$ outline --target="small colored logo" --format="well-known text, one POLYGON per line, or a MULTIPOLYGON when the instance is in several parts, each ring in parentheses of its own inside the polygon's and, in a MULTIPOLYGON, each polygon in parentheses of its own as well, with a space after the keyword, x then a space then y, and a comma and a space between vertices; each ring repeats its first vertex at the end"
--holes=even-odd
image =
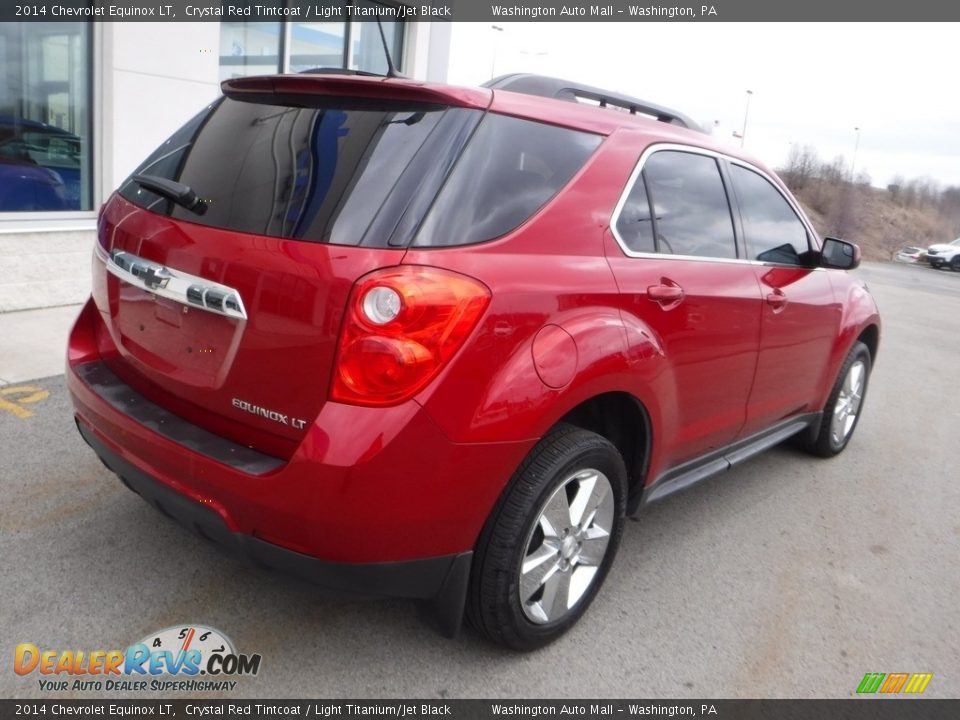
POLYGON ((933 676, 933 673, 866 673, 857 688, 857 694, 896 694, 900 693, 917 694, 923 693, 933 676))
POLYGON ((86 690, 219 690, 236 688, 233 678, 258 674, 262 655, 238 653, 229 638, 215 628, 199 625, 171 626, 150 635, 122 650, 42 649, 33 643, 22 643, 16 646, 14 654, 14 672, 22 677, 37 673, 41 691, 86 690), (171 677, 183 680, 164 680, 171 677))

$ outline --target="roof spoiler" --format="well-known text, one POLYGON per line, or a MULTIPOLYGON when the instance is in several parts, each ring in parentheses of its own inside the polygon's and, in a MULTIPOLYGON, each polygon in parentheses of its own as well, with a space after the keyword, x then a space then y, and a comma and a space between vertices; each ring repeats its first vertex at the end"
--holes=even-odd
POLYGON ((523 73, 500 76, 484 83, 482 87, 502 90, 575 102, 590 101, 598 103, 601 108, 615 107, 635 115, 640 114, 653 117, 660 121, 701 132, 700 126, 689 117, 677 111, 643 100, 597 88, 552 77, 523 73))
POLYGON ((340 73, 273 75, 235 78, 222 81, 221 88, 223 94, 233 99, 253 101, 269 102, 271 96, 336 97, 432 104, 481 109, 487 109, 492 99, 492 91, 478 88, 464 88, 432 84, 403 79, 377 76, 347 75, 340 73))

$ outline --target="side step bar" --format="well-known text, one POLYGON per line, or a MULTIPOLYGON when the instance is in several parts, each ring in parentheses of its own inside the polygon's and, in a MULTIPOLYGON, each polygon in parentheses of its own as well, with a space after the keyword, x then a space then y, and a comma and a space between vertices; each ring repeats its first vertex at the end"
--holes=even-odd
POLYGON ((809 429, 819 427, 822 417, 821 411, 792 417, 761 432, 665 472, 653 483, 644 489, 638 508, 663 499, 673 494, 687 489, 703 480, 725 471, 738 464, 778 444, 791 437, 809 429))

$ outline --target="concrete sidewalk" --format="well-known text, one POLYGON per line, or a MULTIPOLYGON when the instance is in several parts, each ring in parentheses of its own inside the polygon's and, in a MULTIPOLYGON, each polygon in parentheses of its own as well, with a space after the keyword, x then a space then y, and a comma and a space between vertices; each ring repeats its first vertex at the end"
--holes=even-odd
POLYGON ((59 307, 0 313, 0 386, 32 379, 62 374, 64 370, 66 347, 69 332, 80 310, 81 305, 68 305, 59 307))

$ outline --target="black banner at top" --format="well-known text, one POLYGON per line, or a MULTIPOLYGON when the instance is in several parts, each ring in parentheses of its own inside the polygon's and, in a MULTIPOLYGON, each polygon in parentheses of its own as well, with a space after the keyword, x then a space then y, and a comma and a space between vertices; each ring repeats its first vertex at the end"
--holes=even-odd
POLYGON ((805 0, 794 2, 772 2, 768 0, 616 0, 594 4, 551 0, 516 0, 509 2, 482 0, 435 0, 355 4, 325 0, 4 0, 0 5, 0 22, 32 21, 47 22, 82 20, 105 22, 149 21, 188 22, 251 21, 380 21, 553 22, 578 21, 621 22, 839 21, 844 22, 886 21, 892 22, 960 20, 960 4, 933 0, 913 0, 909 3, 880 0, 838 3, 834 0, 805 0))

